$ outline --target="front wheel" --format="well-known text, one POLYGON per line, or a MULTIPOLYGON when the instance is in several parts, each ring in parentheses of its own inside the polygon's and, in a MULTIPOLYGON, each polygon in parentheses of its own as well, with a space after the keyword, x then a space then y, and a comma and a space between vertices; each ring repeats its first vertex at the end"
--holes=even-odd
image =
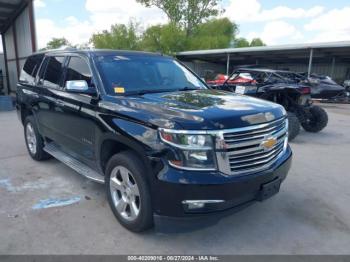
POLYGON ((153 214, 149 187, 146 178, 145 169, 139 158, 132 151, 126 151, 115 155, 109 160, 106 169, 106 176, 105 178, 108 201, 113 212, 116 217, 121 224, 128 229, 135 232, 140 232, 148 229, 153 226, 153 214))
POLYGON ((305 122, 301 123, 302 127, 306 130, 304 131, 312 132, 316 133, 322 130, 327 126, 328 122, 328 115, 326 111, 322 108, 318 106, 312 106, 309 110, 310 116, 307 118, 305 122))

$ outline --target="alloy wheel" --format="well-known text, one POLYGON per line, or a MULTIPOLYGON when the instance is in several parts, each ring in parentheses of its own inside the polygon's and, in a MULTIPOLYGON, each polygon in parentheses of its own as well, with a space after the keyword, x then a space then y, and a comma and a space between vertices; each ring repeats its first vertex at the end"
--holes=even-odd
POLYGON ((28 147, 30 152, 34 155, 36 154, 37 148, 37 141, 35 133, 33 126, 29 121, 26 126, 26 138, 28 147))
POLYGON ((133 221, 136 220, 140 212, 141 201, 140 196, 139 189, 133 176, 130 170, 122 166, 116 166, 112 171, 110 177, 110 190, 114 206, 119 214, 125 219, 129 221, 133 221))

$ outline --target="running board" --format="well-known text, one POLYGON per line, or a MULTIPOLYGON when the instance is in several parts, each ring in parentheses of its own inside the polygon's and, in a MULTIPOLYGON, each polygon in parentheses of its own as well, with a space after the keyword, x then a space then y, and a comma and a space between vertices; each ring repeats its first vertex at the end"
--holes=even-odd
POLYGON ((44 148, 43 148, 47 153, 51 155, 58 160, 74 170, 78 173, 87 178, 91 180, 99 183, 104 184, 104 177, 97 172, 73 157, 66 153, 61 150, 55 143, 51 142, 51 143, 46 144, 44 148))

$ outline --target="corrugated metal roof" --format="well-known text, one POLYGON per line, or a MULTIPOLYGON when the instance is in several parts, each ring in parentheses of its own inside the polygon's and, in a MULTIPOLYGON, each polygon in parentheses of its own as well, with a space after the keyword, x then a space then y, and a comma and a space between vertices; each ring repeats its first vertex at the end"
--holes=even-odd
POLYGON ((0 32, 2 32, 6 31, 8 27, 12 22, 21 12, 24 8, 31 0, 0 0, 0 32))
POLYGON ((204 50, 186 51, 177 53, 178 56, 208 55, 221 54, 236 53, 259 52, 275 51, 294 50, 320 49, 328 48, 339 48, 350 47, 350 41, 341 41, 337 42, 333 42, 315 43, 295 44, 281 45, 276 45, 256 47, 236 48, 216 49, 204 50))

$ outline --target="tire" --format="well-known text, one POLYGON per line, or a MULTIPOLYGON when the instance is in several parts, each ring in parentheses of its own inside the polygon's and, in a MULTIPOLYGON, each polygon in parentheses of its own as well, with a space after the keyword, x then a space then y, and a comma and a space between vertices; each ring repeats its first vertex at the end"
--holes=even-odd
POLYGON ((294 113, 290 112, 288 112, 288 120, 289 124, 288 131, 288 137, 289 141, 291 141, 299 134, 300 130, 300 122, 298 118, 294 113))
POLYGON ((322 108, 318 106, 313 106, 309 109, 310 111, 311 117, 301 124, 305 131, 310 132, 314 132, 314 133, 318 132, 322 130, 327 126, 328 122, 328 115, 326 111, 322 108))
POLYGON ((153 227, 153 212, 151 200, 150 189, 144 173, 145 167, 137 156, 132 151, 125 151, 111 157, 107 164, 105 175, 107 197, 110 206, 117 220, 126 228, 131 231, 136 232, 144 231, 153 227))
POLYGON ((44 146, 44 141, 42 137, 39 133, 35 120, 33 116, 28 116, 25 118, 24 125, 24 134, 26 145, 28 152, 32 158, 33 159, 37 161, 40 161, 45 160, 50 158, 51 156, 43 150, 44 146))

